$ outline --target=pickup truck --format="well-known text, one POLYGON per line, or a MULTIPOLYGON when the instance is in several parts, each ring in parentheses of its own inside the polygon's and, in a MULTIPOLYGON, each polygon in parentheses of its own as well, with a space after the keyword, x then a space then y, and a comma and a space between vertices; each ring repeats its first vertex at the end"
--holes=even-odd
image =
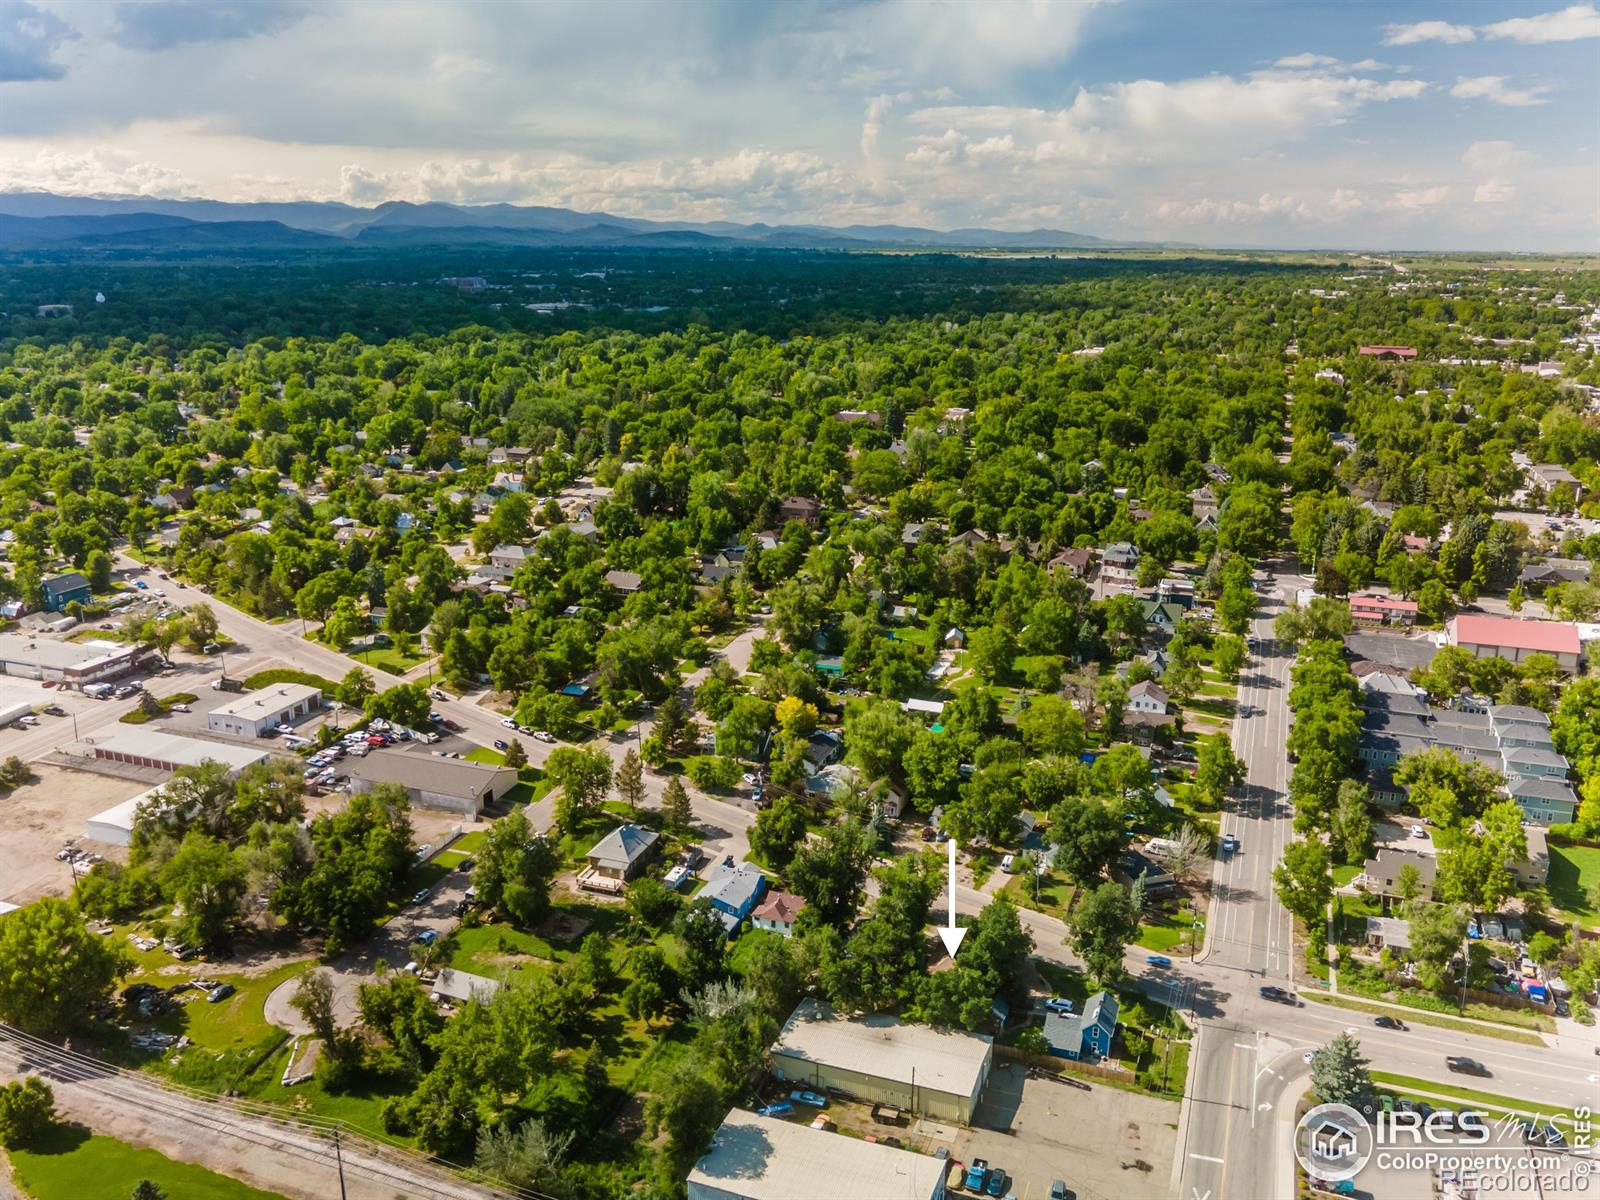
POLYGON ((975 1158, 967 1167, 964 1185, 967 1190, 981 1194, 987 1182, 989 1167, 986 1159, 975 1158))

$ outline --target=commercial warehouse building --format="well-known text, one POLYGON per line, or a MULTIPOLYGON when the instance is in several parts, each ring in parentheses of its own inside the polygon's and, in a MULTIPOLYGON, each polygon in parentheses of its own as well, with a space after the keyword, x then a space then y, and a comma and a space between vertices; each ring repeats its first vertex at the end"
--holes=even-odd
POLYGON ((970 1124, 993 1063, 993 1039, 987 1036, 905 1023, 889 1015, 842 1018, 826 1005, 807 998, 792 1012, 771 1052, 774 1075, 812 1090, 830 1090, 873 1103, 885 1103, 932 1118, 970 1124))
POLYGON ((793 1200, 824 1196, 858 1200, 943 1200, 948 1161, 816 1129, 806 1125, 733 1109, 715 1133, 710 1147, 687 1177, 687 1200, 793 1200))
POLYGON ((210 712, 207 718, 208 728, 215 732, 238 736, 257 737, 270 735, 279 724, 291 725, 320 709, 322 705, 322 691, 317 687, 301 684, 280 684, 252 691, 229 702, 210 712))
POLYGON ((1577 670, 1582 650, 1578 628, 1569 622, 1552 622, 1473 614, 1460 614, 1449 619, 1446 625, 1446 636, 1448 643, 1471 651, 1477 657, 1500 657, 1518 663, 1535 653, 1551 655, 1565 671, 1573 672, 1577 670))
POLYGON ((117 734, 93 743, 94 758, 174 772, 181 767, 197 766, 206 761, 222 762, 236 774, 269 757, 267 751, 192 738, 151 730, 137 730, 117 734))
POLYGON ((126 846, 130 844, 135 817, 139 805, 161 791, 159 786, 142 792, 89 818, 86 823, 85 836, 90 839, 116 846, 126 846))
POLYGON ((439 758, 414 752, 391 751, 374 753, 349 765, 350 790, 354 794, 370 791, 379 784, 397 784, 404 788, 412 805, 477 817, 486 805, 502 797, 518 783, 518 775, 515 769, 455 759, 439 758))
POLYGON ((0 674, 35 680, 46 680, 78 688, 85 684, 119 678, 132 673, 151 652, 148 648, 106 640, 79 642, 58 641, 44 636, 21 633, 2 633, 0 637, 0 674))

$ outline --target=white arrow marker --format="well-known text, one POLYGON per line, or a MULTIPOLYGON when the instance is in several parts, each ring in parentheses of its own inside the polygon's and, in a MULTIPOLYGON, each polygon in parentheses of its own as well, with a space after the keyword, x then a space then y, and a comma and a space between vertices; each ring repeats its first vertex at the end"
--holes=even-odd
POLYGON ((956 927, 956 844, 952 836, 948 842, 949 883, 948 888, 948 925, 938 930, 949 957, 954 958, 965 935, 967 929, 956 927))

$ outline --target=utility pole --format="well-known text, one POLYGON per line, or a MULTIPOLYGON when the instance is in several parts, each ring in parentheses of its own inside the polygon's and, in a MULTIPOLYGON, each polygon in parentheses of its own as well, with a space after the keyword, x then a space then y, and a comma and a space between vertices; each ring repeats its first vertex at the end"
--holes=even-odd
POLYGON ((1470 963, 1470 939, 1464 936, 1462 946, 1462 954, 1463 962, 1461 980, 1460 1004, 1457 1015, 1464 1015, 1470 963))

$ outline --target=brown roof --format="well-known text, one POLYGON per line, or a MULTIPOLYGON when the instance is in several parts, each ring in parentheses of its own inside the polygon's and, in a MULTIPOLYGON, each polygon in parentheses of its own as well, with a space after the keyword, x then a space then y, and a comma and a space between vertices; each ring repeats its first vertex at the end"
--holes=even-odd
POLYGON ((770 890, 765 898, 753 911, 753 917, 791 925, 804 908, 806 903, 803 898, 778 890, 770 890))

